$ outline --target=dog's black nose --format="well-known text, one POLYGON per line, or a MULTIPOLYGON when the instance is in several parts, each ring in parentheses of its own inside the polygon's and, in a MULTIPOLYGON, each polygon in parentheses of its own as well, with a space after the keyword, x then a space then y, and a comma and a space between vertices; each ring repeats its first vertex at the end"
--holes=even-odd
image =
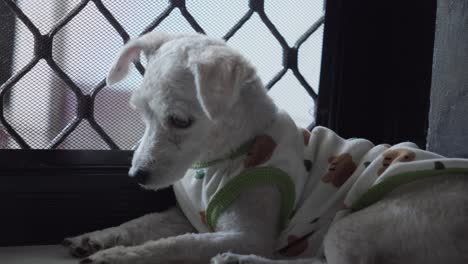
POLYGON ((134 172, 128 175, 133 178, 137 181, 137 182, 141 184, 145 184, 147 181, 149 177, 149 172, 144 170, 139 169, 134 172))

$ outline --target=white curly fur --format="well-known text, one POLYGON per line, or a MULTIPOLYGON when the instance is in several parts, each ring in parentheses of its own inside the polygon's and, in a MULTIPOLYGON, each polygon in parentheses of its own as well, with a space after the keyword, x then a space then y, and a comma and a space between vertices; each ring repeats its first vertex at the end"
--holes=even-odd
MULTIPOLYGON (((220 216, 217 225, 217 232, 198 234, 178 208, 164 212, 147 215, 119 226, 66 239, 65 243, 73 255, 86 258, 81 263, 137 264, 174 263, 222 263, 256 263, 260 264, 277 263, 326 263, 332 264, 359 263, 468 263, 468 183, 465 177, 452 177, 448 179, 433 179, 422 183, 418 182, 401 187, 381 201, 338 222, 331 227, 324 241, 324 256, 309 256, 317 258, 291 261, 266 259, 273 257, 273 249, 279 212, 277 206, 280 196, 275 188, 267 186, 246 191, 220 216), (408 231, 416 229, 418 236, 407 237, 408 231)), ((140 52, 144 52, 148 60, 147 68, 142 85, 132 95, 132 105, 141 113, 146 126, 146 131, 134 155, 130 175, 141 169, 151 172, 145 188, 156 189, 167 186, 179 180, 191 163, 200 160, 209 160, 220 156, 263 131, 276 113, 276 108, 256 74, 254 68, 239 54, 226 46, 225 42, 196 34, 171 35, 160 33, 150 33, 126 44, 106 79, 110 85, 125 78, 130 63, 139 58, 140 52), (190 129, 176 129, 168 123, 169 116, 176 116, 180 119, 194 121, 190 129)))

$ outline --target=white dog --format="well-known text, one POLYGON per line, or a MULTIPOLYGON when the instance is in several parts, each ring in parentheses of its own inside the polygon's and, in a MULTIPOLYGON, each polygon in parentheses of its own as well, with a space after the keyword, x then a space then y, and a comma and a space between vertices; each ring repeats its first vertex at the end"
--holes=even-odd
MULTIPOLYGON (((394 153, 397 149, 371 145, 364 141, 344 141, 323 128, 319 128, 310 135, 299 129, 284 111, 278 110, 266 92, 252 65, 222 41, 196 34, 176 34, 149 33, 126 44, 111 70, 107 80, 110 86, 126 77, 131 62, 138 59, 142 51, 148 62, 142 85, 133 94, 131 103, 141 114, 147 128, 134 155, 129 174, 146 188, 157 189, 174 184, 178 206, 165 212, 147 215, 119 226, 66 239, 64 243, 76 257, 86 257, 81 263, 148 263, 256 263, 468 263, 468 182, 463 160, 443 165, 437 160, 435 168, 451 170, 461 164, 464 169, 456 170, 458 175, 431 177, 427 180, 408 183, 394 189, 379 200, 356 212, 336 215, 337 203, 348 202, 350 193, 360 185, 357 174, 363 175, 384 164, 378 174, 384 176, 387 172, 400 167, 394 161, 406 161, 410 155, 394 156, 390 162, 383 153, 394 153), (285 237, 285 230, 294 230, 295 216, 314 210, 305 194, 328 181, 336 186, 320 187, 320 191, 329 190, 336 199, 320 212, 320 219, 308 223, 316 229, 303 237, 318 242, 305 254, 281 254, 278 237, 285 237), (325 149, 334 144, 341 150, 349 148, 353 158, 359 156, 361 160, 341 184, 327 176, 319 183, 311 184, 309 178, 320 168, 334 172, 342 167, 342 159, 321 159, 327 155, 317 154, 318 144, 309 142, 324 142, 325 149), (268 260, 283 257, 289 260, 268 260), (364 159, 372 157, 369 163, 364 159)), ((425 156, 418 166, 422 164, 433 156, 425 156)))

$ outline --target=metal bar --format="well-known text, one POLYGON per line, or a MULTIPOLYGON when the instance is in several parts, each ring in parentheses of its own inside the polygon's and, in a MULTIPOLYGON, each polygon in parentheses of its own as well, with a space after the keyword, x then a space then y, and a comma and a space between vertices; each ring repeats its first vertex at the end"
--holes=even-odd
POLYGON ((141 63, 142 62, 137 61, 135 62, 134 63, 134 64, 139 73, 143 76, 145 72, 145 68, 144 67, 141 63))
POLYGON ((181 11, 182 17, 183 15, 192 27, 195 30, 199 33, 206 34, 204 30, 202 28, 196 21, 193 17, 187 10, 185 6, 184 7, 180 7, 179 10, 181 11))
POLYGON ((72 121, 72 122, 68 124, 65 128, 62 129, 60 133, 55 136, 51 141, 46 148, 49 149, 55 149, 72 133, 80 123, 82 120, 81 118, 75 117, 72 121))
POLYGON ((6 120, 3 114, 3 109, 1 110, 0 121, 2 123, 3 127, 14 140, 19 144, 22 149, 31 149, 31 148, 25 141, 14 129, 6 120))
POLYGON ((243 26, 250 18, 254 12, 252 9, 249 9, 248 11, 225 35, 223 38, 223 39, 227 41, 243 26))
MULTIPOLYGON (((71 12, 67 12, 67 6, 70 1, 66 1, 64 2, 56 2, 54 5, 52 18, 54 22, 53 26, 49 31, 49 35, 42 36, 42 40, 36 48, 36 53, 43 58, 50 64, 53 59, 52 63, 64 65, 66 61, 65 53, 67 48, 66 34, 55 34, 61 30, 66 32, 65 28, 66 22, 73 18, 86 6, 83 2, 81 6, 74 6, 71 12), (54 52, 53 49, 55 45, 54 52)), ((48 86, 49 92, 55 95, 51 95, 47 101, 47 109, 50 114, 46 117, 47 121, 46 125, 47 129, 46 140, 46 148, 50 148, 67 127, 70 124, 63 118, 57 118, 52 115, 52 113, 65 113, 68 99, 67 96, 69 89, 58 75, 57 72, 50 68, 53 73, 49 75, 50 80, 48 86)))
POLYGON ((289 48, 289 47, 286 40, 284 38, 279 32, 274 25, 267 16, 265 12, 263 11, 259 12, 258 13, 261 19, 267 27, 272 34, 279 42, 281 46, 285 49, 289 48))
POLYGON ((0 121, 7 132, 20 146, 21 148, 25 149, 29 149, 31 148, 19 134, 15 130, 8 122, 5 118, 4 113, 4 97, 7 92, 25 75, 39 62, 39 58, 35 57, 17 73, 6 81, 0 88, 0 121))
POLYGON ((146 27, 140 35, 142 35, 152 31, 153 30, 166 18, 167 18, 175 7, 174 5, 171 5, 162 13, 151 23, 146 27))
POLYGON ((47 147, 48 148, 57 148, 66 138, 70 134, 71 134, 81 121, 82 120, 80 110, 83 109, 83 105, 85 102, 85 96, 82 92, 80 88, 75 84, 65 72, 63 72, 53 59, 48 59, 47 62, 49 66, 57 74, 59 78, 63 80, 67 86, 66 87, 67 89, 71 89, 75 95, 78 103, 77 110, 77 117, 73 120, 71 125, 68 125, 59 132, 58 135, 53 138, 47 147))
POLYGON ((269 90, 271 89, 274 84, 275 84, 284 76, 288 69, 287 68, 283 68, 270 80, 266 86, 266 89, 269 90))
POLYGON ((302 75, 297 68, 296 69, 292 69, 293 74, 294 74, 300 83, 306 90, 315 102, 318 96, 316 92, 313 89, 307 82, 303 76, 302 75))
POLYGON ((95 120, 93 116, 92 117, 88 119, 88 121, 91 126, 101 137, 110 148, 110 149, 115 150, 120 150, 120 148, 107 134, 104 130, 95 120))
POLYGON ((129 39, 130 39, 130 37, 123 27, 115 18, 110 12, 104 5, 101 0, 93 0, 97 8, 106 19, 122 38, 125 44, 129 39))
POLYGON ((300 37, 296 42, 294 46, 295 47, 298 49, 312 34, 318 30, 318 28, 324 24, 325 16, 323 15, 302 35, 300 37))
MULTIPOLYGON (((25 75, 36 65, 39 60, 39 58, 33 57, 33 59, 18 72, 7 80, 4 84, 0 86, 0 98, 3 98, 4 94, 10 90, 12 86, 13 86, 25 75)), ((3 106, 3 101, 0 101, 0 106, 4 107, 3 106)))
POLYGON ((91 93, 91 97, 93 101, 93 103, 97 95, 106 85, 106 80, 104 79, 100 81, 97 86, 93 89, 91 93))
POLYGON ((8 6, 17 16, 26 26, 31 32, 33 35, 35 39, 41 38, 41 34, 39 30, 24 13, 17 5, 14 0, 3 0, 8 6))
POLYGON ((65 16, 55 24, 53 28, 49 31, 48 35, 51 37, 55 36, 55 34, 59 31, 69 22, 80 12, 82 11, 89 2, 91 0, 83 0, 75 7, 65 16))
POLYGON ((84 95, 81 90, 71 79, 55 62, 53 59, 48 59, 46 60, 48 64, 57 75, 67 84, 68 88, 72 90, 78 98, 79 99, 84 96, 84 95))

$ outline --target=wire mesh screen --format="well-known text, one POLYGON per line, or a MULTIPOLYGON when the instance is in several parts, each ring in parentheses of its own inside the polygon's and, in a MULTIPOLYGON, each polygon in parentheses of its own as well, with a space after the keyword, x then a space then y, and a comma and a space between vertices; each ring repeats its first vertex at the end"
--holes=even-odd
POLYGON ((0 109, 0 148, 47 149, 130 149, 137 141, 144 129, 139 117, 129 106, 130 93, 141 83, 145 63, 136 63, 126 80, 111 87, 106 86, 105 79, 108 68, 124 43, 130 39, 151 31, 178 32, 198 32, 221 38, 250 58, 273 98, 278 105, 289 112, 299 125, 308 126, 314 122, 323 33, 323 0, 280 1, 276 0, 210 1, 182 0, 159 1, 91 0, 36 1, 0 0, 0 109))

